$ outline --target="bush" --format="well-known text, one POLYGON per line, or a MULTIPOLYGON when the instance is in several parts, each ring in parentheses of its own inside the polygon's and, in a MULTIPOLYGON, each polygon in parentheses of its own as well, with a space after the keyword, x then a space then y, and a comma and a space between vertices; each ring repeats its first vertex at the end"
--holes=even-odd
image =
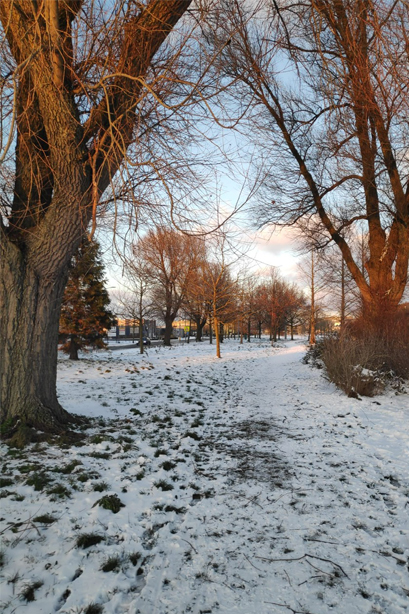
POLYGON ((328 378, 350 396, 362 395, 367 396, 372 396, 381 390, 377 386, 376 372, 382 363, 382 351, 374 337, 369 340, 352 338, 348 335, 343 335, 338 338, 329 338, 324 341, 322 351, 322 357, 328 378))
POLYGON ((409 356, 398 335, 390 335, 385 338, 372 333, 355 334, 353 330, 347 332, 340 336, 328 337, 322 342, 320 350, 321 357, 325 367, 326 374, 329 380, 351 397, 364 396, 372 396, 381 392, 390 378, 407 378, 409 374, 409 356))

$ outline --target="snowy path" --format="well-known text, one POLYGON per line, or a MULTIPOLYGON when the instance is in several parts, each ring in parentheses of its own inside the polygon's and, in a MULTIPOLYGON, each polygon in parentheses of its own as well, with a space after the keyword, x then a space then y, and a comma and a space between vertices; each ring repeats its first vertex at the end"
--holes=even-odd
MULTIPOLYGON (((175 548, 161 564, 159 575, 170 580, 164 587, 154 576, 150 600, 155 593, 154 606, 156 612, 215 611, 249 613, 292 611, 320 613, 331 611, 351 614, 367 612, 395 614, 409 610, 408 587, 409 524, 408 519, 408 439, 399 436, 403 410, 388 417, 397 422, 393 429, 385 421, 385 415, 374 416, 372 400, 361 402, 344 398, 311 370, 300 363, 303 350, 295 346, 273 355, 267 350, 256 358, 249 352, 225 368, 226 396, 207 416, 204 443, 199 446, 203 456, 197 467, 208 478, 212 494, 191 510, 178 531, 177 545, 184 538, 191 547, 191 562, 186 564, 186 549, 175 548), (406 447, 405 455, 395 448, 396 440, 406 447), (384 444, 379 448, 372 447, 380 441, 384 444), (247 379, 241 384, 244 371, 247 379)), ((381 398, 381 403, 395 407, 394 399, 381 398)))
POLYGON ((5 530, 5 566, 0 592, 5 612, 80 614, 91 602, 101 604, 104 614, 276 614, 289 612, 317 614, 401 614, 409 612, 409 418, 408 395, 389 395, 360 401, 346 398, 325 381, 320 372, 300 363, 305 348, 295 342, 274 351, 267 343, 238 344, 232 341, 224 344, 222 360, 217 360, 208 345, 152 350, 143 358, 130 351, 93 357, 74 366, 63 360, 60 367, 60 393, 63 406, 78 413, 117 417, 93 430, 85 447, 64 449, 33 450, 30 462, 39 461, 51 480, 60 465, 75 460, 79 465, 57 479, 71 489, 70 498, 58 499, 20 481, 28 461, 21 457, 7 458, 2 472, 16 480, 2 500, 2 528, 12 519, 33 518, 38 511, 52 513, 59 520, 49 525, 27 526, 20 540, 5 530), (101 496, 94 486, 105 482, 108 493, 116 493, 126 506, 116 514, 93 505, 101 496), (98 531, 105 541, 83 551, 75 546, 75 539, 84 532, 98 531), (19 592, 29 580, 43 582, 33 603, 20 600, 19 592), (107 574, 100 568, 109 555, 118 557, 117 569, 107 574), (19 568, 19 580, 11 584, 9 580, 19 568), (129 563, 136 552, 137 564, 129 563))

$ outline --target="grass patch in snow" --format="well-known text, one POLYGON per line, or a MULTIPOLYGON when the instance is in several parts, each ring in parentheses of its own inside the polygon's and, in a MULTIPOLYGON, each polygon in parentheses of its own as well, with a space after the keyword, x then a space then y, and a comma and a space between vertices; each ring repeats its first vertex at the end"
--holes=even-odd
POLYGON ((55 497, 64 498, 69 498, 71 494, 71 491, 61 483, 58 483, 49 490, 47 492, 48 495, 54 495, 53 500, 55 500, 55 497))
POLYGON ((36 581, 25 585, 20 594, 20 599, 23 600, 27 602, 31 602, 35 600, 35 591, 40 588, 43 584, 43 582, 41 581, 36 581))
POLYGON ((104 536, 96 533, 83 533, 78 535, 76 541, 76 548, 86 549, 94 545, 96 545, 105 540, 104 536))
POLYGON ((78 460, 73 460, 73 461, 62 467, 57 467, 53 469, 54 472, 59 473, 66 475, 71 474, 77 466, 82 465, 82 462, 78 460))
POLYGON ((39 473, 35 473, 26 480, 26 484, 33 487, 35 491, 42 491, 45 487, 49 485, 51 481, 50 477, 44 471, 39 473))
POLYGON ((168 455, 168 451, 165 449, 161 448, 157 448, 154 454, 154 457, 157 458, 162 455, 168 455))
POLYGON ((101 476, 98 472, 94 471, 90 471, 88 472, 81 472, 75 475, 76 479, 80 482, 84 483, 92 479, 97 479, 101 476))
POLYGON ((188 431, 182 436, 185 437, 189 437, 194 440, 199 441, 202 439, 196 432, 192 431, 188 431))
POLYGON ((87 456, 94 458, 103 460, 107 460, 111 458, 111 454, 106 452, 100 452, 94 451, 96 452, 88 453, 87 456))
POLYGON ((108 572, 119 571, 120 563, 120 558, 118 555, 114 555, 109 557, 108 558, 101 566, 100 570, 104 572, 108 572))
POLYGON ((128 557, 133 566, 135 567, 138 563, 142 556, 141 553, 137 552, 136 552, 128 554, 128 557))
POLYGON ((14 484, 14 480, 6 477, 7 478, 0 478, 0 488, 2 488, 13 485, 14 484))
POLYGON ((121 508, 125 506, 116 494, 111 495, 105 495, 100 499, 96 501, 92 507, 94 507, 97 505, 103 508, 111 511, 115 514, 119 512, 121 508))
POLYGON ((53 523, 58 519, 49 514, 42 514, 44 515, 35 516, 37 517, 33 518, 33 522, 36 522, 42 524, 51 524, 53 523))
POLYGON ((91 603, 83 609, 83 614, 102 614, 103 610, 103 606, 101 604, 91 603))
POLYGON ((107 482, 103 481, 99 482, 97 482, 93 484, 93 491, 98 492, 103 492, 107 490, 109 490, 109 485, 107 482))
POLYGON ((169 491, 174 489, 174 486, 170 483, 165 480, 159 480, 155 482, 154 481, 154 486, 159 489, 163 491, 169 491))
POLYGON ((177 464, 171 461, 167 460, 168 461, 164 461, 160 466, 162 468, 166 471, 169 471, 175 468, 177 464))

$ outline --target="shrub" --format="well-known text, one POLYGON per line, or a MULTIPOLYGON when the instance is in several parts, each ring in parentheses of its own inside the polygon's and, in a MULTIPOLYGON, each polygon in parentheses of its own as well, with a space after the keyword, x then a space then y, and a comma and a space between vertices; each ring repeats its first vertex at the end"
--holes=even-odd
POLYGON ((392 371, 393 353, 392 346, 388 346, 385 340, 372 333, 355 336, 348 332, 338 337, 328 337, 322 343, 321 355, 328 379, 350 396, 355 397, 359 395, 366 396, 372 396, 382 391, 386 382, 386 375, 392 371))

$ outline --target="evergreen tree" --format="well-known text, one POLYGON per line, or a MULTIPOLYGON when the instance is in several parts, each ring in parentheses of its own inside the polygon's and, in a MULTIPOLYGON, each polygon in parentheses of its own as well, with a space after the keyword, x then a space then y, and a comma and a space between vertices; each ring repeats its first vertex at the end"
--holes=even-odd
POLYGON ((77 253, 72 260, 70 273, 64 296, 60 320, 60 335, 64 342, 62 349, 69 354, 70 359, 78 360, 78 350, 85 346, 89 346, 102 348, 106 346, 104 340, 106 330, 112 327, 116 322, 114 315, 108 308, 110 301, 105 285, 104 268, 101 257, 99 244, 94 241, 84 241, 80 246, 77 253))

